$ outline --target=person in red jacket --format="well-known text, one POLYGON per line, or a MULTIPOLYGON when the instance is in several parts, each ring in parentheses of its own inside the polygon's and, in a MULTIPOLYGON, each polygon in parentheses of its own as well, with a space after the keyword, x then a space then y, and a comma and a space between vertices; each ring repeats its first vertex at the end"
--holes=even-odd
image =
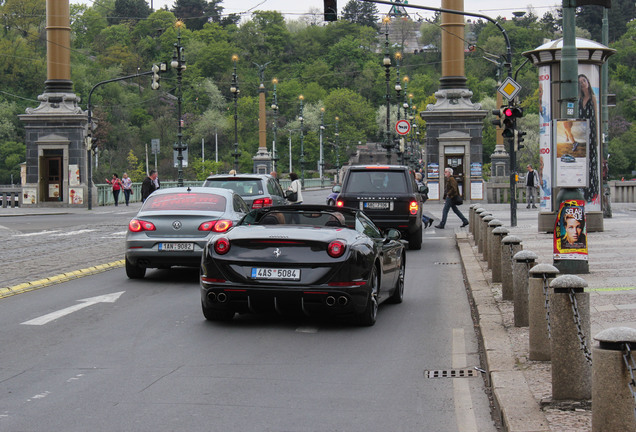
POLYGON ((108 183, 112 185, 112 190, 115 206, 118 206, 118 202, 120 190, 122 189, 122 184, 117 174, 113 174, 112 178, 111 180, 107 179, 105 179, 107 183, 108 183))

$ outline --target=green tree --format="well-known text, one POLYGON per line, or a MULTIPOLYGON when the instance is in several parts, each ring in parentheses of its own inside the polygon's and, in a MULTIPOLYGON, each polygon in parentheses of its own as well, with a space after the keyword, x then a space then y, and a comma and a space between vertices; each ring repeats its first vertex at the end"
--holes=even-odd
POLYGON ((26 144, 12 141, 5 141, 0 143, 0 184, 10 184, 12 179, 15 184, 20 178, 20 163, 24 162, 26 157, 26 144))
POLYGON ((365 26, 371 27, 376 30, 378 29, 378 9, 375 3, 363 2, 355 0, 349 0, 342 10, 342 19, 365 26))
POLYGON ((108 19, 110 24, 118 24, 124 21, 136 22, 147 18, 150 14, 151 10, 146 0, 115 0, 114 10, 108 19))

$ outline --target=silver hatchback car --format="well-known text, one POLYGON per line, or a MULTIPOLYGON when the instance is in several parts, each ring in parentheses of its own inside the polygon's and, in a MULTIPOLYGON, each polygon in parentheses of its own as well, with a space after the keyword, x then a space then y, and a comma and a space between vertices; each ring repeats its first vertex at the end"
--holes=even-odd
POLYGON ((266 174, 222 174, 209 176, 205 181, 203 187, 217 187, 231 189, 240 195, 248 205, 252 209, 289 204, 280 185, 276 179, 270 175, 266 174))
POLYGON ((201 261, 202 253, 209 239, 215 235, 231 229, 250 210, 244 200, 235 192, 229 189, 196 187, 192 188, 179 187, 157 190, 148 197, 134 219, 130 221, 126 237, 125 267, 127 276, 132 279, 143 278, 147 268, 169 268, 173 266, 199 267, 201 261))

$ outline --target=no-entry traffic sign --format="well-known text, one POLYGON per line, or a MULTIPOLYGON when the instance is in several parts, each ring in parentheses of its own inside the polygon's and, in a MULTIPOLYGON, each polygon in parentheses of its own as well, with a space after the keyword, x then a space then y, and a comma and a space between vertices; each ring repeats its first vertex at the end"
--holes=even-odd
POLYGON ((410 122, 404 119, 397 121, 395 128, 398 134, 401 135, 406 135, 410 132, 411 128, 411 126, 410 122))

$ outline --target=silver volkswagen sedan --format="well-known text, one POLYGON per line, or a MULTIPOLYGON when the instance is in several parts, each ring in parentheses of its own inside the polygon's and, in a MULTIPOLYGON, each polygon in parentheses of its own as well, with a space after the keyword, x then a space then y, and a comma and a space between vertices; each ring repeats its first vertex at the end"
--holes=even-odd
POLYGON ((147 268, 169 268, 174 266, 200 267, 202 252, 209 239, 214 235, 228 231, 250 210, 240 195, 229 189, 202 187, 176 187, 178 188, 160 189, 149 196, 136 216, 130 221, 126 237, 125 267, 127 276, 132 279, 144 278, 147 268))

